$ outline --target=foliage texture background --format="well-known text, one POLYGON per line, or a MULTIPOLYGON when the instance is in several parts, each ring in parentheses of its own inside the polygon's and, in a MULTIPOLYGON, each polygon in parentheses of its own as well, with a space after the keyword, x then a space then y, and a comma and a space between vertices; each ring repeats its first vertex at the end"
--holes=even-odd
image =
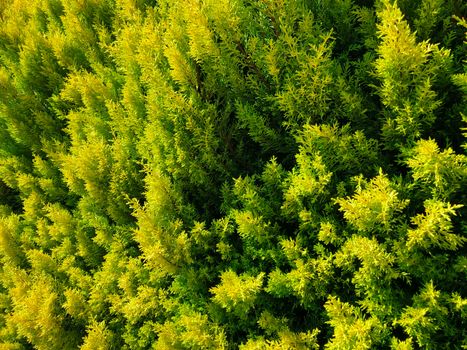
POLYGON ((198 0, 2 0, 0 10, 0 349, 243 349, 465 349, 467 345, 466 230, 467 145, 463 133, 467 111, 466 29, 467 4, 460 0, 198 0))

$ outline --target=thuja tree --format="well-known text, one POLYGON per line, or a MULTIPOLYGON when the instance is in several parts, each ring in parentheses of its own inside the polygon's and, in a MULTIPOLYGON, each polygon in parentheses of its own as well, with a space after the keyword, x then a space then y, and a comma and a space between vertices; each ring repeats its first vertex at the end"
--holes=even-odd
POLYGON ((466 156, 467 88, 467 5, 459 0, 374 1, 236 0, 7 0, 0 3, 0 349, 461 349, 467 347, 466 242, 466 210, 467 160, 466 156))

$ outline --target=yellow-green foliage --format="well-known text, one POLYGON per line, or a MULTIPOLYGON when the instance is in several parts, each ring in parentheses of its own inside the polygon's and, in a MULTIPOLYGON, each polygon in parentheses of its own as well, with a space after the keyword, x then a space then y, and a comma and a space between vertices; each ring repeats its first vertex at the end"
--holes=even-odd
POLYGON ((467 4, 457 0, 257 0, 0 0, 0 349, 157 349, 161 350, 412 349, 462 349, 467 345, 465 275, 467 161, 466 157, 467 73, 467 4))

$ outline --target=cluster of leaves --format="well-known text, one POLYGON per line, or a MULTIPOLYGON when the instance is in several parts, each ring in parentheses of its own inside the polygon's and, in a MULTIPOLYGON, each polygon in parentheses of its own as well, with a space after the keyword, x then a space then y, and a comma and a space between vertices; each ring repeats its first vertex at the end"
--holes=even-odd
POLYGON ((465 136, 467 77, 467 4, 459 0, 225 0, 8 0, 0 2, 0 348, 5 349, 338 349, 459 349, 467 347, 466 236, 467 161, 465 136))

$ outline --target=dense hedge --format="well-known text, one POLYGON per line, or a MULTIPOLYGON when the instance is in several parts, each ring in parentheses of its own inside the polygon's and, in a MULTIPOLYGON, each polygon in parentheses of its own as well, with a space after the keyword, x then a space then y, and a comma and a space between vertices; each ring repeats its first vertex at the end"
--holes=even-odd
POLYGON ((467 345, 466 232, 467 144, 463 133, 467 111, 467 3, 457 0, 208 0, 3 0, 0 9, 0 349, 272 349, 465 349, 467 345))

